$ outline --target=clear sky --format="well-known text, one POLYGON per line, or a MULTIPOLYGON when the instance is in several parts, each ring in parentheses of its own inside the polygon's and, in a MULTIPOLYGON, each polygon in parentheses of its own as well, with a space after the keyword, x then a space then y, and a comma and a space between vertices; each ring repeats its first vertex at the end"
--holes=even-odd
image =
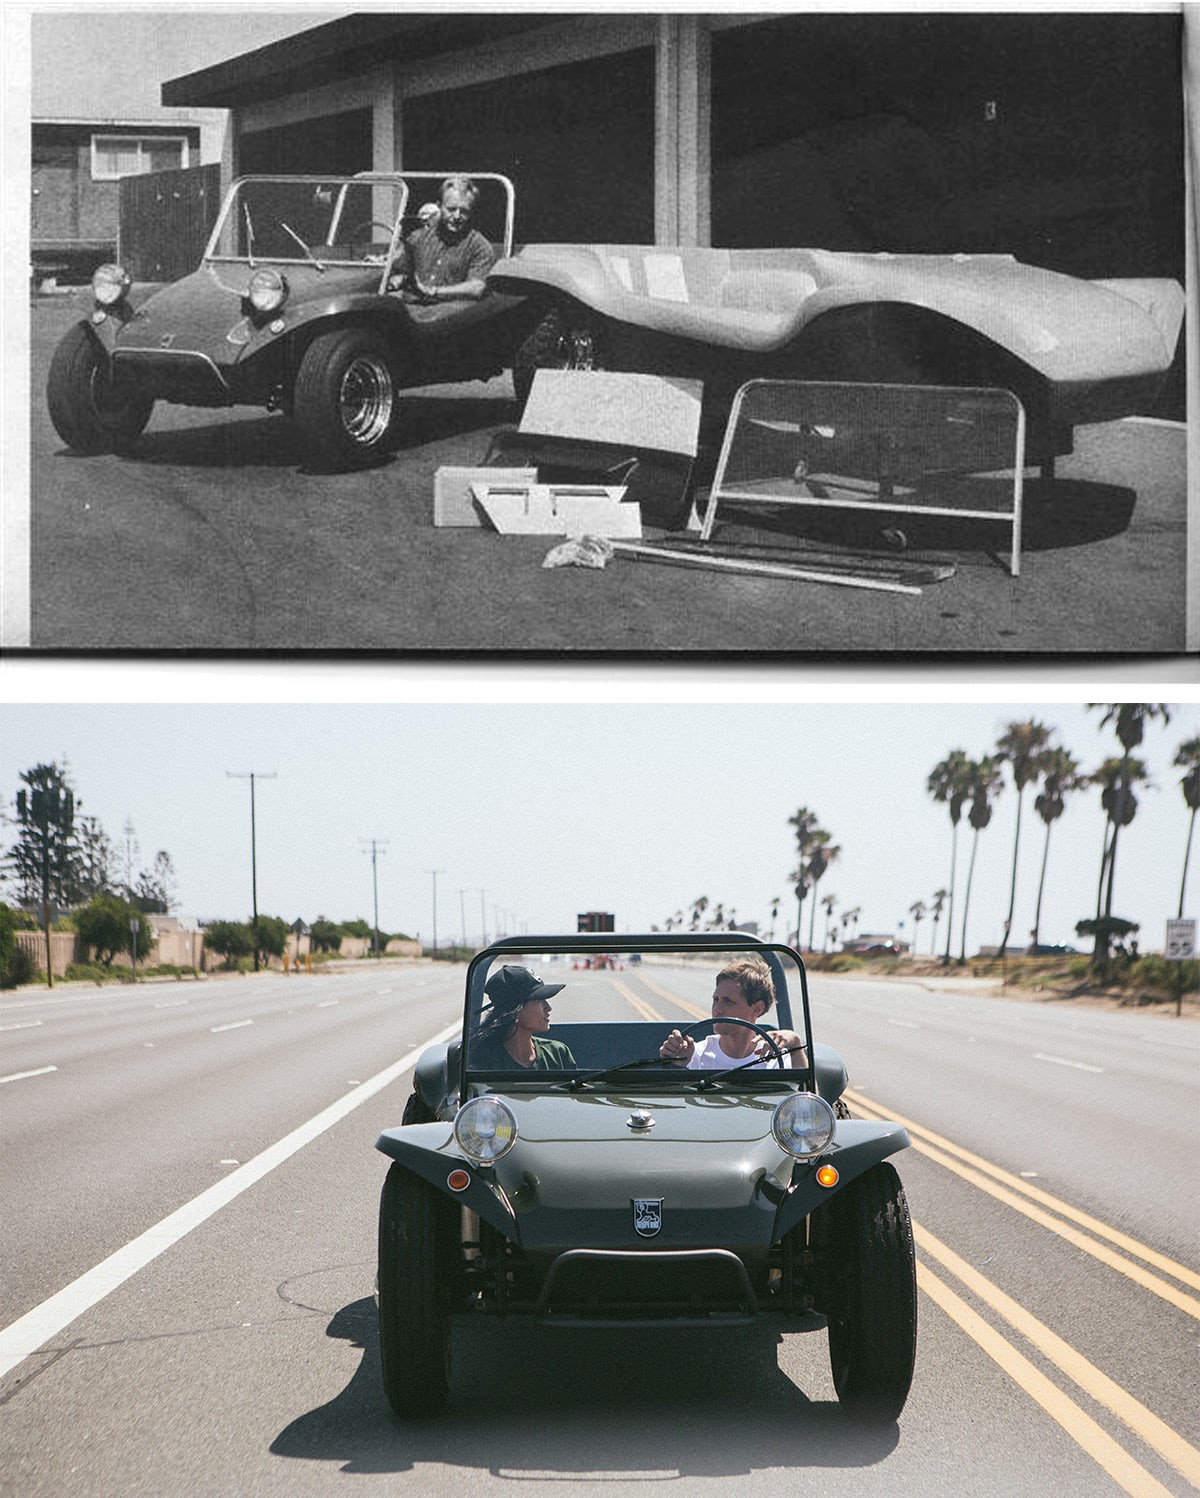
MULTIPOLYGON (((39 762, 66 760, 84 812, 96 815, 117 844, 127 819, 134 824, 143 867, 164 847, 177 867, 181 916, 246 918, 250 910, 250 785, 226 772, 275 773, 257 784, 259 911, 288 919, 372 917, 371 867, 362 839, 387 840, 379 864, 380 924, 387 931, 432 936, 435 869, 440 939, 481 935, 481 894, 488 930, 569 931, 581 909, 611 909, 621 930, 645 930, 702 896, 766 925, 773 895, 795 910, 788 876, 795 863, 790 817, 801 804, 813 810, 843 850, 820 889, 862 909, 860 931, 896 931, 915 900, 929 902, 949 877, 950 817, 924 790, 929 770, 954 747, 982 756, 1009 722, 1035 716, 1089 769, 1119 748, 1083 703, 914 703, 778 705, 735 700, 710 703, 524 702, 517 683, 511 699, 477 705, 336 703, 8 705, 0 734, 0 797, 10 813, 20 772, 39 762)), ((1172 760, 1180 743, 1200 733, 1200 705, 1193 700, 1150 729, 1142 751, 1156 781, 1119 844, 1115 910, 1142 923, 1141 947, 1161 948, 1164 917, 1175 914, 1189 817, 1172 760)), ((1097 791, 1075 797, 1053 830, 1041 940, 1077 944, 1073 923, 1093 912, 1103 825, 1097 791)), ((968 949, 998 941, 1006 907, 1017 797, 1008 788, 980 839, 967 936, 968 949)), ((1013 940, 1020 943, 1031 928, 1043 831, 1027 789, 1013 940)), ((959 911, 971 839, 965 818, 960 832, 959 911)), ((1200 908, 1199 849, 1189 879, 1188 915, 1200 908)))

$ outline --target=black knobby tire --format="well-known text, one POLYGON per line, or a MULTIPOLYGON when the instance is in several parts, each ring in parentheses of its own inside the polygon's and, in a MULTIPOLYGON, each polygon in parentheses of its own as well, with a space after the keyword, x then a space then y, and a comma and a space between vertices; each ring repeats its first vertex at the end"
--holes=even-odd
POLYGON ((855 1418, 869 1423, 889 1423, 898 1417, 909 1393, 915 1360, 917 1314, 914 1246, 907 1202, 895 1168, 884 1161, 853 1182, 822 1208, 813 1222, 820 1227, 827 1282, 826 1312, 832 1377, 843 1411, 855 1418))
POLYGON ((292 393, 291 414, 306 466, 317 471, 340 471, 365 467, 377 461, 386 446, 395 420, 398 399, 392 352, 385 342, 366 328, 347 327, 316 336, 305 351, 296 374, 292 393))
POLYGON ((124 451, 141 435, 152 413, 154 401, 126 383, 110 376, 107 357, 82 322, 69 329, 59 343, 52 358, 47 379, 47 401, 50 418, 61 440, 76 452, 91 456, 124 451))
POLYGON ((401 1121, 402 1126, 436 1121, 437 1115, 431 1110, 415 1090, 407 1099, 401 1121))
POLYGON ((403 1419, 440 1413, 449 1395, 450 1347, 448 1322, 444 1224, 438 1220, 445 1206, 431 1186, 397 1163, 391 1166, 382 1191, 378 1235, 378 1302, 381 1362, 385 1394, 394 1413, 403 1419))
POLYGON ((518 348, 513 365, 513 387, 519 407, 524 410, 537 369, 563 369, 600 370, 606 367, 603 340, 596 320, 583 313, 552 308, 544 314, 533 331, 518 348))

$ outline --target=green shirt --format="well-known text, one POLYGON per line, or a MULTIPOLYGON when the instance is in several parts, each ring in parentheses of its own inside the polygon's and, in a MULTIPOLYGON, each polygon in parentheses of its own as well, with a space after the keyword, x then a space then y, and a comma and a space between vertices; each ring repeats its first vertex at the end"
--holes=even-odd
POLYGON ((468 1063, 471 1070, 519 1071, 524 1070, 548 1071, 575 1067, 575 1062, 569 1047, 563 1042, 545 1039, 539 1036, 533 1038, 535 1056, 531 1067, 524 1067, 506 1050, 501 1037, 493 1036, 470 1047, 468 1063))

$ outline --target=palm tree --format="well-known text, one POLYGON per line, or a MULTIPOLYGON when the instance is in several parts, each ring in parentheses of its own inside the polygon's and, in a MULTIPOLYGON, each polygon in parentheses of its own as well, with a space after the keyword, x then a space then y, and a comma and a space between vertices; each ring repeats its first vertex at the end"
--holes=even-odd
POLYGON ((943 965, 949 965, 950 955, 958 828, 963 808, 970 794, 971 761, 964 751, 956 749, 934 767, 927 780, 927 790, 934 800, 948 805, 952 826, 952 848, 948 900, 946 951, 943 960, 943 965))
POLYGON ((791 881, 796 890, 797 910, 796 945, 799 950, 802 937, 802 904, 812 881, 807 865, 814 846, 814 837, 820 831, 817 815, 807 808, 801 806, 789 820, 789 824, 794 830, 799 864, 791 877, 791 881))
POLYGON ((1184 768, 1185 773, 1180 782, 1185 801, 1190 810, 1189 827, 1180 887, 1178 917, 1183 917, 1186 882, 1197 810, 1200 806, 1200 735, 1184 742, 1180 747, 1173 762, 1176 767, 1184 768))
POLYGON ((1003 784, 1002 761, 1000 756, 984 756, 980 761, 971 763, 969 781, 971 803, 968 818, 974 832, 964 901, 959 964, 965 964, 966 933, 969 911, 969 903, 978 844, 978 835, 990 822, 992 814, 991 796, 1003 784))
MULTIPOLYGON (((1132 751, 1142 743, 1146 726, 1160 716, 1165 727, 1170 721, 1170 705, 1158 703, 1088 704, 1095 709, 1104 708, 1100 726, 1112 725, 1124 752, 1120 760, 1106 762, 1106 766, 1118 766, 1114 774, 1110 769, 1101 800, 1108 815, 1105 849, 1101 867, 1100 888, 1104 890, 1103 924, 1096 926, 1093 966, 1102 970, 1107 968, 1109 949, 1109 923, 1112 918, 1112 904, 1115 876, 1115 862, 1119 830, 1133 820, 1138 805, 1132 789, 1134 784, 1150 782, 1144 763, 1132 758, 1132 751), (1105 890, 1105 865, 1107 865, 1107 884, 1105 890), (1134 773, 1134 766, 1140 767, 1140 773, 1134 773)), ((1097 922, 1101 921, 1098 898, 1097 922)))
POLYGON ((1020 722, 1010 722, 997 743, 998 757, 1011 765, 1014 783, 1018 794, 1008 912, 1005 921, 999 955, 1003 958, 1007 948, 1014 912, 1024 787, 1039 776, 1042 758, 1050 741, 1051 730, 1045 725, 1033 719, 1020 722))
POLYGON ((1062 815, 1066 796, 1074 791, 1086 788, 1089 782, 1071 753, 1061 746, 1045 750, 1041 762, 1043 789, 1035 799, 1035 807, 1046 827, 1036 905, 1034 926, 1031 933, 1032 947, 1036 954, 1039 943, 1040 921, 1052 824, 1062 815))
POLYGON ((917 947, 919 935, 919 925, 928 912, 923 901, 917 900, 908 910, 913 919, 913 934, 912 955, 915 960, 917 954, 917 947))
POLYGON ((702 917, 709 904, 708 897, 701 896, 694 901, 691 908, 691 921, 690 930, 695 931, 699 930, 702 917))
POLYGON ((943 888, 934 892, 932 911, 933 929, 931 943, 931 957, 936 953, 937 943, 937 929, 949 892, 943 888))
POLYGON ((808 867, 813 895, 812 906, 810 912, 810 937, 808 951, 813 951, 813 946, 818 887, 821 879, 828 868, 839 857, 841 850, 839 846, 831 843, 831 834, 819 828, 813 835, 813 846, 809 856, 808 867))
POLYGON ((857 931, 857 925, 862 913, 860 907, 854 907, 843 912, 841 923, 843 930, 843 946, 846 940, 845 932, 848 925, 852 927, 852 937, 857 931))
POLYGON ((833 911, 837 903, 837 896, 831 893, 821 899, 821 905, 825 912, 825 928, 823 938, 822 953, 827 950, 831 927, 833 911))
POLYGON ((718 930, 723 928, 725 921, 723 901, 716 905, 708 922, 707 930, 718 930))
POLYGON ((1106 759, 1089 777, 1090 782, 1101 786, 1101 804, 1106 814, 1105 831, 1105 846, 1102 862, 1094 934, 1093 967, 1098 971, 1106 971, 1109 957, 1117 843, 1120 829, 1131 824, 1136 814, 1138 803, 1133 787, 1151 784, 1146 762, 1127 753, 1120 757, 1106 759))
POLYGON ((772 897, 770 904, 771 918, 769 941, 773 942, 775 938, 775 930, 778 913, 781 902, 781 897, 772 897))

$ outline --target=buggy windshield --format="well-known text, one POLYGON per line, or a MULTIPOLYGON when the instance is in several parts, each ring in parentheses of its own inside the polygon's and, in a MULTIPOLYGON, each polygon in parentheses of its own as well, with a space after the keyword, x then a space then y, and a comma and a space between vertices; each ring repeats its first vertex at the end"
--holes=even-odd
POLYGON ((466 1085, 503 1078, 503 1084, 582 1090, 637 1077, 637 1085, 771 1087, 809 1085, 812 1046, 804 972, 799 957, 789 949, 739 936, 664 939, 659 937, 522 938, 520 943, 502 942, 475 957, 469 971, 463 1054, 466 1085))

